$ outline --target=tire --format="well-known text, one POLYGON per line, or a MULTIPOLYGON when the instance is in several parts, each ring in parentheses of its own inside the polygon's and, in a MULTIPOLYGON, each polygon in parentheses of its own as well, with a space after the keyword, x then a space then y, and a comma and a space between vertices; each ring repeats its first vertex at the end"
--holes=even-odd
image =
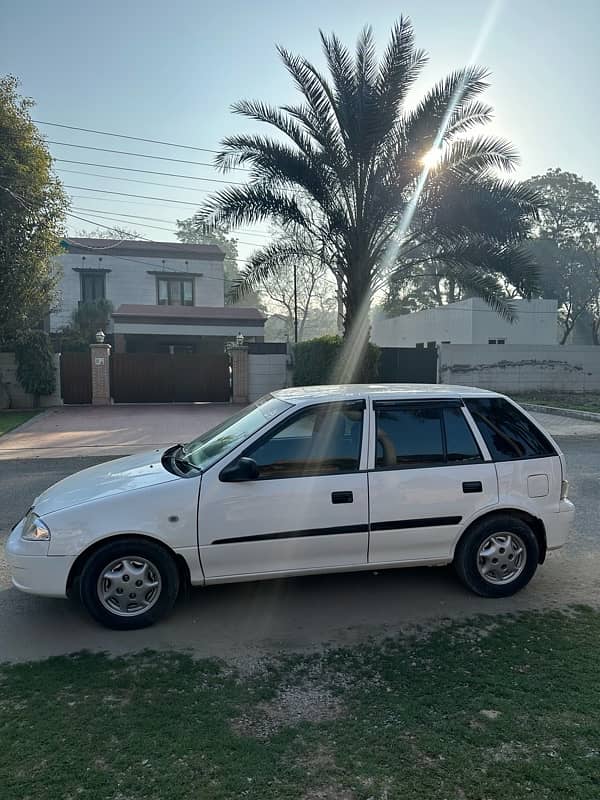
POLYGON ((508 514, 493 517, 475 524, 464 534, 457 547, 454 559, 454 565, 459 578, 467 588, 480 596, 494 598, 511 596, 527 585, 535 573, 539 560, 539 546, 537 538, 530 526, 519 518, 508 514))
POLYGON ((84 564, 79 581, 80 598, 83 605, 93 618, 104 626, 118 630, 130 630, 150 626, 165 615, 172 609, 179 591, 179 573, 173 557, 161 544, 131 537, 109 542, 93 552, 84 564))

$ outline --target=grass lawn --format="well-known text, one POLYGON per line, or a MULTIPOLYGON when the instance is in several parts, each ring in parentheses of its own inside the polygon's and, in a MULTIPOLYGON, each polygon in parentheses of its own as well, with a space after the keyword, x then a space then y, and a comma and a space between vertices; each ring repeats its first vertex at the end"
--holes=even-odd
POLYGON ((22 424, 40 412, 37 409, 36 410, 18 411, 9 410, 5 411, 0 411, 0 436, 5 433, 22 424))
POLYGON ((567 408, 600 413, 600 393, 581 393, 583 394, 565 392, 547 393, 533 393, 511 395, 518 403, 534 403, 562 408, 567 408))
POLYGON ((243 672, 216 661, 196 661, 186 656, 154 652, 123 659, 86 654, 0 668, 0 795, 3 800, 66 800, 147 800, 249 798, 344 800, 391 799, 424 800, 510 800, 572 797, 581 800, 600 798, 600 613, 582 608, 567 612, 530 613, 500 621, 488 618, 446 626, 437 632, 307 656, 282 657, 254 663, 243 672))

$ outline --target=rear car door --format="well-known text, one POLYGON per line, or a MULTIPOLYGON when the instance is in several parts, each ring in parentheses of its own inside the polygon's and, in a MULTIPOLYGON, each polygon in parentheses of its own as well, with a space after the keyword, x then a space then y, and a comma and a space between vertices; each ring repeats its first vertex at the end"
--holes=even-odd
POLYGON ((368 495, 366 466, 368 435, 365 400, 346 403, 322 403, 303 408, 278 423, 251 445, 237 451, 231 459, 210 469, 203 477, 200 493, 198 522, 200 553, 207 580, 260 576, 267 577, 271 574, 344 568, 367 563, 368 533, 368 495), (256 479, 237 482, 222 481, 221 470, 241 457, 253 459, 259 469, 256 479))
POLYGON ((484 455, 472 430, 460 400, 428 401, 374 401, 371 422, 372 456, 368 471, 370 515, 369 563, 420 562, 445 562, 451 559, 454 545, 466 523, 484 509, 498 503, 498 485, 494 464, 484 460, 484 455))

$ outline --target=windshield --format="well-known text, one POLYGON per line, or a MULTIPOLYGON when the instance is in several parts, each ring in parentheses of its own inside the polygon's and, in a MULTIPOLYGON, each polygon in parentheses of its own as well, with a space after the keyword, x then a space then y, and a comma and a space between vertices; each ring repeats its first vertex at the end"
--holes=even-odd
POLYGON ((291 407, 291 405, 272 396, 267 395, 190 442, 183 447, 182 453, 186 460, 195 467, 205 470, 273 419, 291 407))

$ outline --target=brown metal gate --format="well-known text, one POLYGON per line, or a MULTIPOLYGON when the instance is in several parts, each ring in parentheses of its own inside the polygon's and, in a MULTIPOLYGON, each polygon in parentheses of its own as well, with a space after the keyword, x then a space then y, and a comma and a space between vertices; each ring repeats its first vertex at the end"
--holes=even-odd
POLYGON ((209 402, 227 402, 230 397, 229 358, 225 353, 189 354, 113 353, 110 358, 111 374, 111 394, 115 403, 155 403, 208 401, 209 402))
POLYGON ((86 352, 65 352, 61 354, 60 359, 61 396, 65 404, 88 404, 92 402, 92 384, 90 350, 86 352))
POLYGON ((378 381, 385 383, 437 383, 437 351, 436 347, 420 348, 388 348, 381 348, 378 370, 378 381))

